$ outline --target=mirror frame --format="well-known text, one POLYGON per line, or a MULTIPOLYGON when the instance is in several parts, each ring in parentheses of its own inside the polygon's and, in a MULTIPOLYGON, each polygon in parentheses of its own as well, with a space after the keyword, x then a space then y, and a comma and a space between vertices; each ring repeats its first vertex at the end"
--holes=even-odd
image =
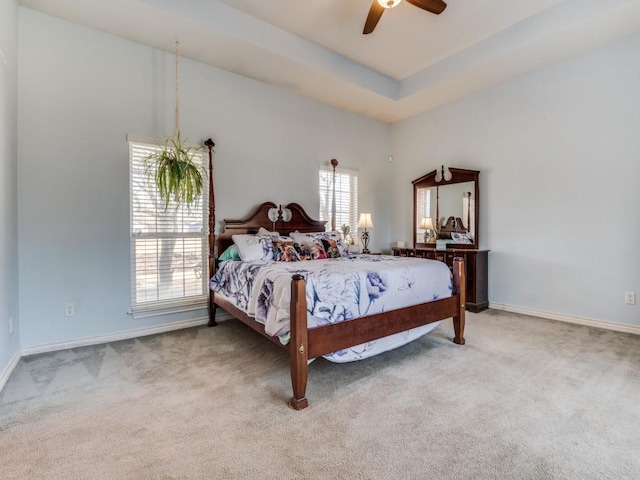
MULTIPOLYGON (((479 224, 479 171, 450 167, 448 170, 452 176, 447 180, 445 176, 445 167, 441 166, 439 177, 437 169, 413 181, 413 238, 415 248, 430 248, 435 249, 435 244, 430 244, 418 241, 417 214, 416 208, 417 202, 417 192, 419 188, 439 187, 473 181, 475 186, 474 193, 475 214, 474 229, 475 234, 472 244, 448 244, 446 248, 465 249, 478 249, 479 232, 478 228, 479 224)), ((439 209, 438 201, 438 195, 436 201, 437 208, 439 209)))

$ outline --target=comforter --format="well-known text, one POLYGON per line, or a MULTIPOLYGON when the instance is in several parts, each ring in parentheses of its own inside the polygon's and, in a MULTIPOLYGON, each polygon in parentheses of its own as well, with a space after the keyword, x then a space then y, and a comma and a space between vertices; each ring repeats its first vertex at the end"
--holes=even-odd
MULTIPOLYGON (((371 255, 353 255, 348 257, 298 262, 230 261, 225 263, 210 281, 210 288, 265 326, 267 335, 278 336, 283 343, 288 342, 292 274, 302 274, 305 278, 309 328, 393 310, 451 296, 452 292, 452 275, 445 263, 432 260, 402 257, 371 255)), ((438 322, 326 355, 328 360, 342 362, 366 358, 405 344, 425 334, 437 326, 438 322)))

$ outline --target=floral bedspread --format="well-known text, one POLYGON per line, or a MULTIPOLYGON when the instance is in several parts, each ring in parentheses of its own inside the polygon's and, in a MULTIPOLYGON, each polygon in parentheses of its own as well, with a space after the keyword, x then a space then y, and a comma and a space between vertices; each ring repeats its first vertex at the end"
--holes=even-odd
MULTIPOLYGON (((389 256, 355 255, 332 259, 295 262, 227 262, 210 280, 210 287, 265 326, 266 334, 280 337, 283 342, 288 342, 291 286, 291 275, 300 274, 306 278, 306 295, 309 327, 319 326, 388 311, 451 296, 452 290, 452 279, 450 271, 444 263, 433 260, 389 256)), ((328 359, 334 361, 349 361, 368 357, 407 343, 433 329, 438 324, 431 324, 419 328, 328 355, 328 359)))

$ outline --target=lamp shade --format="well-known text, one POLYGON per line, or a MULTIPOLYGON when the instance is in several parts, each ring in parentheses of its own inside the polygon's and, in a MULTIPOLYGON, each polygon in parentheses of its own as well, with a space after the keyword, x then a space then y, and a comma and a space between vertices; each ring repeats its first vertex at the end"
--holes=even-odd
POLYGON ((392 8, 398 5, 403 0, 377 0, 378 4, 384 8, 392 8))
POLYGON ((434 230, 434 227, 433 222, 431 217, 424 217, 421 222, 420 224, 420 228, 422 229, 429 230, 434 230))
POLYGON ((372 218, 370 213, 361 213, 359 219, 357 226, 359 228, 373 228, 372 218))

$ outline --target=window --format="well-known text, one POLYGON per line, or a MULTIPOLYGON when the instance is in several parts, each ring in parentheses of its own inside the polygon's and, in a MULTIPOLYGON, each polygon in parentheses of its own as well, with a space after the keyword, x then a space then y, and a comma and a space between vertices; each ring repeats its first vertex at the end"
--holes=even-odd
POLYGON ((432 217, 436 216, 431 214, 431 190, 428 188, 418 188, 416 191, 416 225, 419 238, 425 234, 425 230, 420 227, 423 218, 431 217, 435 227, 437 219, 432 217))
MULTIPOLYGON (((336 229, 340 230, 343 224, 349 225, 351 234, 354 239, 357 238, 358 206, 358 172, 336 168, 335 180, 336 182, 335 194, 336 198, 336 229)), ((319 176, 320 208, 319 216, 321 220, 327 221, 326 229, 331 230, 331 217, 333 198, 333 167, 320 167, 319 176)))
MULTIPOLYGON (((130 193, 131 215, 130 219, 131 247, 131 279, 132 309, 134 316, 141 316, 204 308, 208 294, 208 269, 206 259, 208 255, 208 181, 203 182, 202 199, 194 205, 176 207, 174 202, 170 202, 166 211, 164 201, 159 198, 155 184, 149 180, 145 172, 143 159, 160 148, 154 144, 130 141, 130 193)), ((204 155, 197 154, 205 170, 204 155)))

